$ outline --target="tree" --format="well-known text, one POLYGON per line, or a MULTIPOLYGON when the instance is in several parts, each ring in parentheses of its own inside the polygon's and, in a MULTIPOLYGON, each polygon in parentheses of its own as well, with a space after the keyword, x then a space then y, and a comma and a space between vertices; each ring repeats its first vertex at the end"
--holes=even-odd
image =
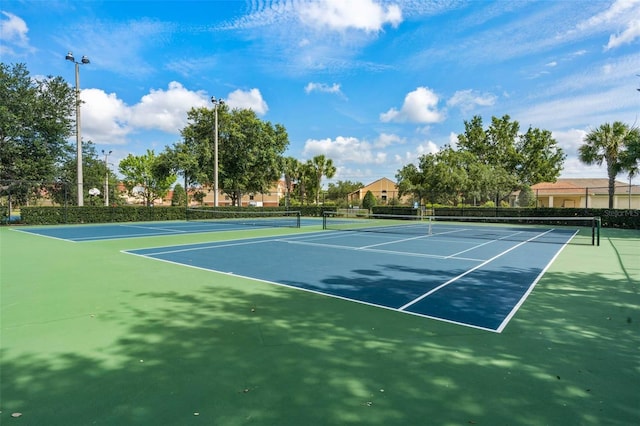
POLYGON ((601 125, 596 129, 591 131, 585 136, 583 145, 579 147, 579 159, 586 164, 595 164, 599 165, 606 164, 608 178, 609 208, 613 208, 615 191, 615 180, 618 174, 626 168, 632 168, 631 158, 623 154, 625 147, 630 144, 633 150, 638 136, 638 130, 630 128, 627 124, 617 121, 611 124, 607 123, 601 125))
POLYGON ((424 176, 421 172, 415 165, 410 163, 404 166, 397 172, 396 177, 398 188, 398 196, 402 197, 405 195, 412 195, 416 200, 417 198, 419 204, 423 204, 423 200, 427 192, 426 183, 424 180, 424 176))
POLYGON ((553 137, 550 131, 530 127, 524 135, 520 135, 516 142, 515 172, 522 188, 528 186, 541 182, 554 182, 561 173, 563 164, 566 156, 553 137))
POLYGON ((536 199, 535 195, 532 190, 530 186, 524 186, 521 190, 518 199, 520 207, 535 207, 536 199))
POLYGON ((319 202, 319 196, 321 189, 321 181, 323 176, 326 176, 327 178, 331 178, 335 175, 336 169, 331 159, 327 159, 324 155, 320 155, 313 157, 309 164, 312 171, 312 175, 315 177, 314 188, 315 192, 316 204, 320 203, 319 202))
POLYGON ((274 127, 270 122, 262 122, 256 115, 254 111, 246 109, 234 109, 229 116, 230 123, 227 129, 228 133, 224 137, 224 148, 222 152, 222 188, 233 200, 234 204, 238 205, 243 193, 259 192, 266 192, 281 176, 283 167, 282 160, 282 155, 288 145, 288 136, 285 128, 277 123, 274 127))
POLYGON ((130 154, 119 163, 119 172, 124 176, 123 183, 127 189, 130 195, 142 198, 146 206, 151 206, 154 200, 165 196, 173 183, 176 181, 176 176, 170 173, 159 163, 153 150, 147 150, 146 155, 136 156, 130 154))
MULTIPOLYGON (((465 121, 465 131, 458 136, 458 150, 472 154, 476 164, 485 166, 475 171, 485 175, 488 167, 490 171, 490 175, 494 176, 491 193, 482 195, 491 199, 498 193, 501 197, 508 196, 512 191, 544 181, 555 181, 559 175, 566 157, 549 131, 530 127, 525 134, 520 134, 518 121, 512 121, 507 114, 500 118, 492 117, 491 125, 484 131, 482 120, 479 116, 475 116, 471 121, 465 121)), ((479 182, 473 178, 471 182, 479 182)))
POLYGON ((173 196, 171 200, 171 205, 174 206, 181 206, 186 205, 187 197, 186 191, 185 190, 183 186, 179 184, 176 184, 173 189, 173 196))
MULTIPOLYGON (((83 156, 84 196, 86 197, 90 189, 95 188, 101 190, 102 200, 105 195, 105 179, 109 178, 109 198, 112 203, 117 203, 119 198, 115 194, 115 189, 117 186, 117 181, 116 177, 110 170, 103 160, 99 156, 95 144, 91 141, 87 141, 82 144, 83 156)), ((77 164, 75 158, 68 158, 60 167, 56 181, 51 189, 47 189, 55 202, 62 205, 68 202, 76 203, 77 197, 77 185, 69 184, 77 181, 77 164)))
POLYGON ((301 164, 296 158, 292 157, 286 157, 283 161, 283 171, 285 182, 286 189, 286 193, 285 206, 288 208, 290 205, 290 194, 294 184, 298 178, 299 171, 301 164))
MULTIPOLYGON (((75 106, 75 92, 61 77, 48 77, 41 79, 32 78, 24 64, 9 65, 0 62, 0 152, 0 181, 44 182, 55 182, 58 177, 59 165, 72 156, 75 147, 66 140, 73 134, 73 114, 75 106)), ((18 185, 22 190, 12 189, 12 196, 20 202, 25 202, 30 194, 39 193, 40 185, 18 185)))
POLYGON ((371 191, 367 191, 363 199, 362 204, 362 208, 364 209, 371 210, 371 208, 375 206, 377 202, 376 198, 372 192, 371 191))
MULTIPOLYGON (((251 109, 236 109, 229 111, 226 104, 218 107, 219 129, 219 158, 218 165, 220 189, 230 197, 234 205, 238 205, 243 193, 252 192, 266 192, 281 176, 283 168, 282 155, 288 145, 288 135, 284 126, 261 121, 251 109)), ((214 110, 205 108, 191 109, 188 114, 189 124, 181 132, 189 151, 198 160, 185 169, 194 181, 210 187, 214 181, 214 110)))
POLYGON ((199 167, 197 152, 194 145, 185 142, 176 143, 171 147, 166 147, 164 152, 159 155, 157 159, 157 167, 162 167, 174 174, 182 175, 184 184, 182 188, 185 199, 180 202, 188 206, 189 200, 188 188, 194 186, 201 180, 207 181, 200 178, 203 174, 199 167))
POLYGON ((622 170, 627 172, 630 180, 631 179, 640 173, 640 129, 635 127, 630 130, 630 133, 625 143, 625 148, 620 157, 621 165, 622 170))
POLYGON ((297 177, 298 185, 298 194, 302 203, 306 200, 307 205, 310 204, 310 200, 312 200, 315 189, 315 186, 317 183, 315 175, 315 170, 309 159, 306 163, 301 163, 299 168, 297 177))
POLYGON ((353 192, 365 186, 360 182, 344 181, 339 180, 335 183, 329 183, 327 193, 326 199, 336 202, 339 205, 348 206, 348 195, 353 192))

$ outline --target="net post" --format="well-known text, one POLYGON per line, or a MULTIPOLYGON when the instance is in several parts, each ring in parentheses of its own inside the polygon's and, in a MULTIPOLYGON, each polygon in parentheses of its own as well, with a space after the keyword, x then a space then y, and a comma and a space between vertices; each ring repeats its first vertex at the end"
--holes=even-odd
POLYGON ((302 212, 298 211, 296 213, 296 228, 300 228, 301 226, 301 213, 302 212))
POLYGON ((597 217, 596 219, 597 235, 597 246, 600 246, 600 239, 601 221, 601 217, 597 217))
POLYGON ((321 229, 326 230, 327 228, 327 216, 328 212, 326 211, 324 212, 323 213, 323 228, 321 229))
POLYGON ((591 221, 592 240, 592 246, 595 245, 595 241, 596 225, 596 218, 592 216, 591 221))

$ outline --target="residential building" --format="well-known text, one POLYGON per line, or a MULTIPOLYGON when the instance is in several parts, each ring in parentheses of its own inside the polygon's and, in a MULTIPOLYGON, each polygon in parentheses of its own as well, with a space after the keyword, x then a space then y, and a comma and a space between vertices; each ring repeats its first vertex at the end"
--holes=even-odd
MULTIPOLYGON (((278 207, 280 201, 286 194, 286 185, 284 179, 280 179, 272 185, 272 186, 266 193, 250 193, 242 194, 241 205, 243 207, 251 206, 260 207, 278 207)), ((232 206, 232 201, 230 196, 219 190, 218 199, 218 205, 221 207, 227 207, 232 206)), ((195 202, 195 204, 207 206, 214 206, 214 192, 208 189, 202 203, 195 202)))
POLYGON ((412 197, 406 195, 402 197, 399 197, 398 187, 396 183, 387 178, 381 178, 349 194, 348 197, 348 201, 351 206, 359 206, 367 192, 371 191, 376 198, 379 205, 385 205, 393 203, 395 200, 402 204, 406 204, 412 202, 412 197))
MULTIPOLYGON (((604 178, 595 179, 585 178, 577 178, 575 179, 559 179, 555 182, 544 182, 536 184, 531 187, 535 197, 537 207, 574 208, 609 208, 609 196, 608 179, 604 178)), ((622 182, 616 181, 613 207, 617 209, 640 209, 640 186, 622 182)))

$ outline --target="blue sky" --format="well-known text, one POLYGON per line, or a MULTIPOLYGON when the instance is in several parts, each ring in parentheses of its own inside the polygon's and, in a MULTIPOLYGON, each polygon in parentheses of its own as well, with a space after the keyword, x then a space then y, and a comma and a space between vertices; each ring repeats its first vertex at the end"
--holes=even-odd
POLYGON ((605 167, 588 167, 578 162, 576 153, 586 133, 604 123, 619 120, 632 125, 640 122, 640 0, 588 1, 329 0, 213 1, 7 1, 0 5, 2 63, 25 63, 33 76, 59 75, 74 85, 74 65, 64 57, 71 50, 78 61, 85 54, 92 63, 80 67, 83 139, 93 141, 99 150, 113 150, 108 162, 116 164, 129 153, 140 154, 151 148, 158 152, 180 140, 179 132, 186 124, 186 113, 191 107, 210 106, 210 96, 222 98, 232 107, 251 108, 264 120, 285 125, 290 137, 289 155, 304 161, 322 153, 332 159, 338 170, 334 179, 368 182, 384 176, 394 179, 400 167, 457 140, 456 135, 464 130, 464 122, 479 114, 487 125, 493 116, 510 115, 525 131, 529 126, 550 130, 568 156, 562 177, 606 177, 605 167))

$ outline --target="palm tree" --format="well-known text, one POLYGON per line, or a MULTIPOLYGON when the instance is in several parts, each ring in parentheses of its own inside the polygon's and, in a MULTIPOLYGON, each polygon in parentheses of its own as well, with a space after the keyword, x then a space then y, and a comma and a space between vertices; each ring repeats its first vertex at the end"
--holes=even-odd
POLYGON ((607 168, 609 192, 609 208, 613 208, 613 203, 615 192, 615 179, 620 172, 625 169, 625 165, 621 161, 621 156, 627 142, 631 140, 630 136, 634 132, 624 123, 617 121, 612 124, 606 123, 587 134, 584 140, 585 143, 579 148, 579 159, 586 164, 596 164, 600 165, 604 162, 607 168))
POLYGON ((290 204, 290 192, 294 182, 298 179, 299 171, 301 164, 296 158, 292 157, 286 157, 284 160, 284 174, 286 189, 286 207, 288 208, 290 204))
POLYGON ((627 137, 625 143, 625 149, 621 154, 621 163, 622 169, 628 173, 630 179, 636 176, 640 173, 640 129, 636 128, 632 128, 627 137))
POLYGON ((323 176, 324 176, 330 179, 334 176, 336 172, 336 168, 333 164, 332 160, 327 158, 323 155, 319 155, 310 160, 313 167, 315 176, 317 181, 316 204, 320 203, 319 202, 319 198, 321 187, 321 181, 323 176))

